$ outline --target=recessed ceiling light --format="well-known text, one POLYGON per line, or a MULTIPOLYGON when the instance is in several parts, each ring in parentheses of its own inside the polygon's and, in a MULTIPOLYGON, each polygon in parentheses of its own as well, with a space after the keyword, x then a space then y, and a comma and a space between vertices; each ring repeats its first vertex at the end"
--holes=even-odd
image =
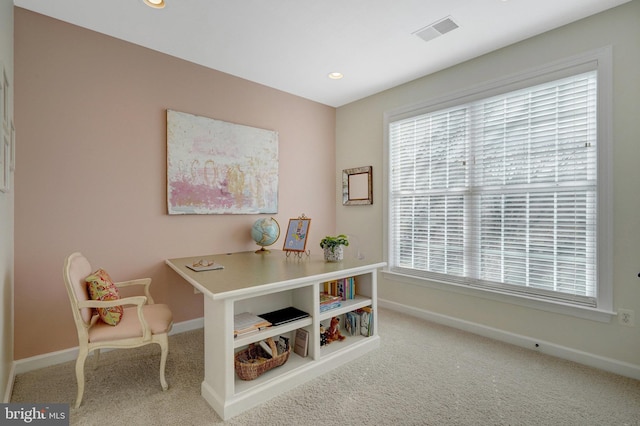
POLYGON ((343 78, 343 74, 339 72, 331 72, 333 73, 329 73, 328 76, 330 78, 336 80, 343 78))
POLYGON ((143 0, 145 4, 151 7, 156 8, 163 8, 165 7, 165 3, 164 0, 143 0))

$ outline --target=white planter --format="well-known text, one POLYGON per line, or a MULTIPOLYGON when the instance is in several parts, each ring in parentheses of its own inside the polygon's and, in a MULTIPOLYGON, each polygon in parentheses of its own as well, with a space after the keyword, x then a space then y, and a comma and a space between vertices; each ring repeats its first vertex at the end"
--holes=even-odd
POLYGON ((323 248, 325 261, 331 262, 335 262, 342 261, 344 254, 343 245, 337 245, 339 246, 323 248))

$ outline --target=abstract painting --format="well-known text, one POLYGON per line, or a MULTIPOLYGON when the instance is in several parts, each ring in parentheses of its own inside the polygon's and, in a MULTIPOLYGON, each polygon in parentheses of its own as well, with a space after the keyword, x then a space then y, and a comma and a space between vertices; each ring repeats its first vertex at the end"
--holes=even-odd
POLYGON ((256 214, 277 213, 278 191, 278 132, 218 120, 175 111, 167 110, 167 194, 169 214, 256 214))

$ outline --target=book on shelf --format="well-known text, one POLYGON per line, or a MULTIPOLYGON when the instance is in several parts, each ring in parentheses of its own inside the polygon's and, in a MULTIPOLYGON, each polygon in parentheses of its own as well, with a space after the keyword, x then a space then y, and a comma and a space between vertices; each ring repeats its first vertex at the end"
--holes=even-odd
POLYGON ((340 301, 335 303, 327 305, 321 305, 320 308, 320 312, 323 312, 340 307, 341 305, 340 301))
POLYGON ((324 283, 324 292, 328 294, 337 296, 344 300, 354 299, 356 294, 356 286, 354 277, 349 277, 336 280, 328 281, 324 283))
POLYGON ((373 311, 371 307, 364 307, 359 310, 360 312, 360 334, 364 336, 368 337, 373 335, 373 311))
POLYGON ((345 315, 344 325, 345 329, 345 334, 353 336, 360 335, 360 331, 361 315, 356 311, 346 312, 345 315))
POLYGON ((290 350, 290 341, 289 337, 283 336, 279 336, 278 340, 276 343, 277 348, 278 352, 278 356, 290 350))
POLYGON ((294 344, 294 352, 300 356, 305 357, 308 355, 309 336, 309 332, 302 328, 296 330, 294 344))
POLYGON ((320 293, 320 312, 322 312, 342 306, 341 305, 341 297, 332 295, 322 292, 324 293, 320 293))
POLYGON ((256 332, 267 327, 271 326, 271 323, 256 315, 252 313, 248 312, 243 312, 234 316, 234 337, 242 336, 247 334, 256 332))

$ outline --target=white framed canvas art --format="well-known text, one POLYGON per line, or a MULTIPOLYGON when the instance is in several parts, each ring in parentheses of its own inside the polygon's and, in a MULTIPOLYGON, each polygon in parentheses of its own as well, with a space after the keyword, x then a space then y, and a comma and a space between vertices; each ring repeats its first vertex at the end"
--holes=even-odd
POLYGON ((274 131, 236 124, 167 109, 167 191, 168 211, 169 215, 184 214, 256 214, 277 213, 278 193, 278 134, 274 131))

